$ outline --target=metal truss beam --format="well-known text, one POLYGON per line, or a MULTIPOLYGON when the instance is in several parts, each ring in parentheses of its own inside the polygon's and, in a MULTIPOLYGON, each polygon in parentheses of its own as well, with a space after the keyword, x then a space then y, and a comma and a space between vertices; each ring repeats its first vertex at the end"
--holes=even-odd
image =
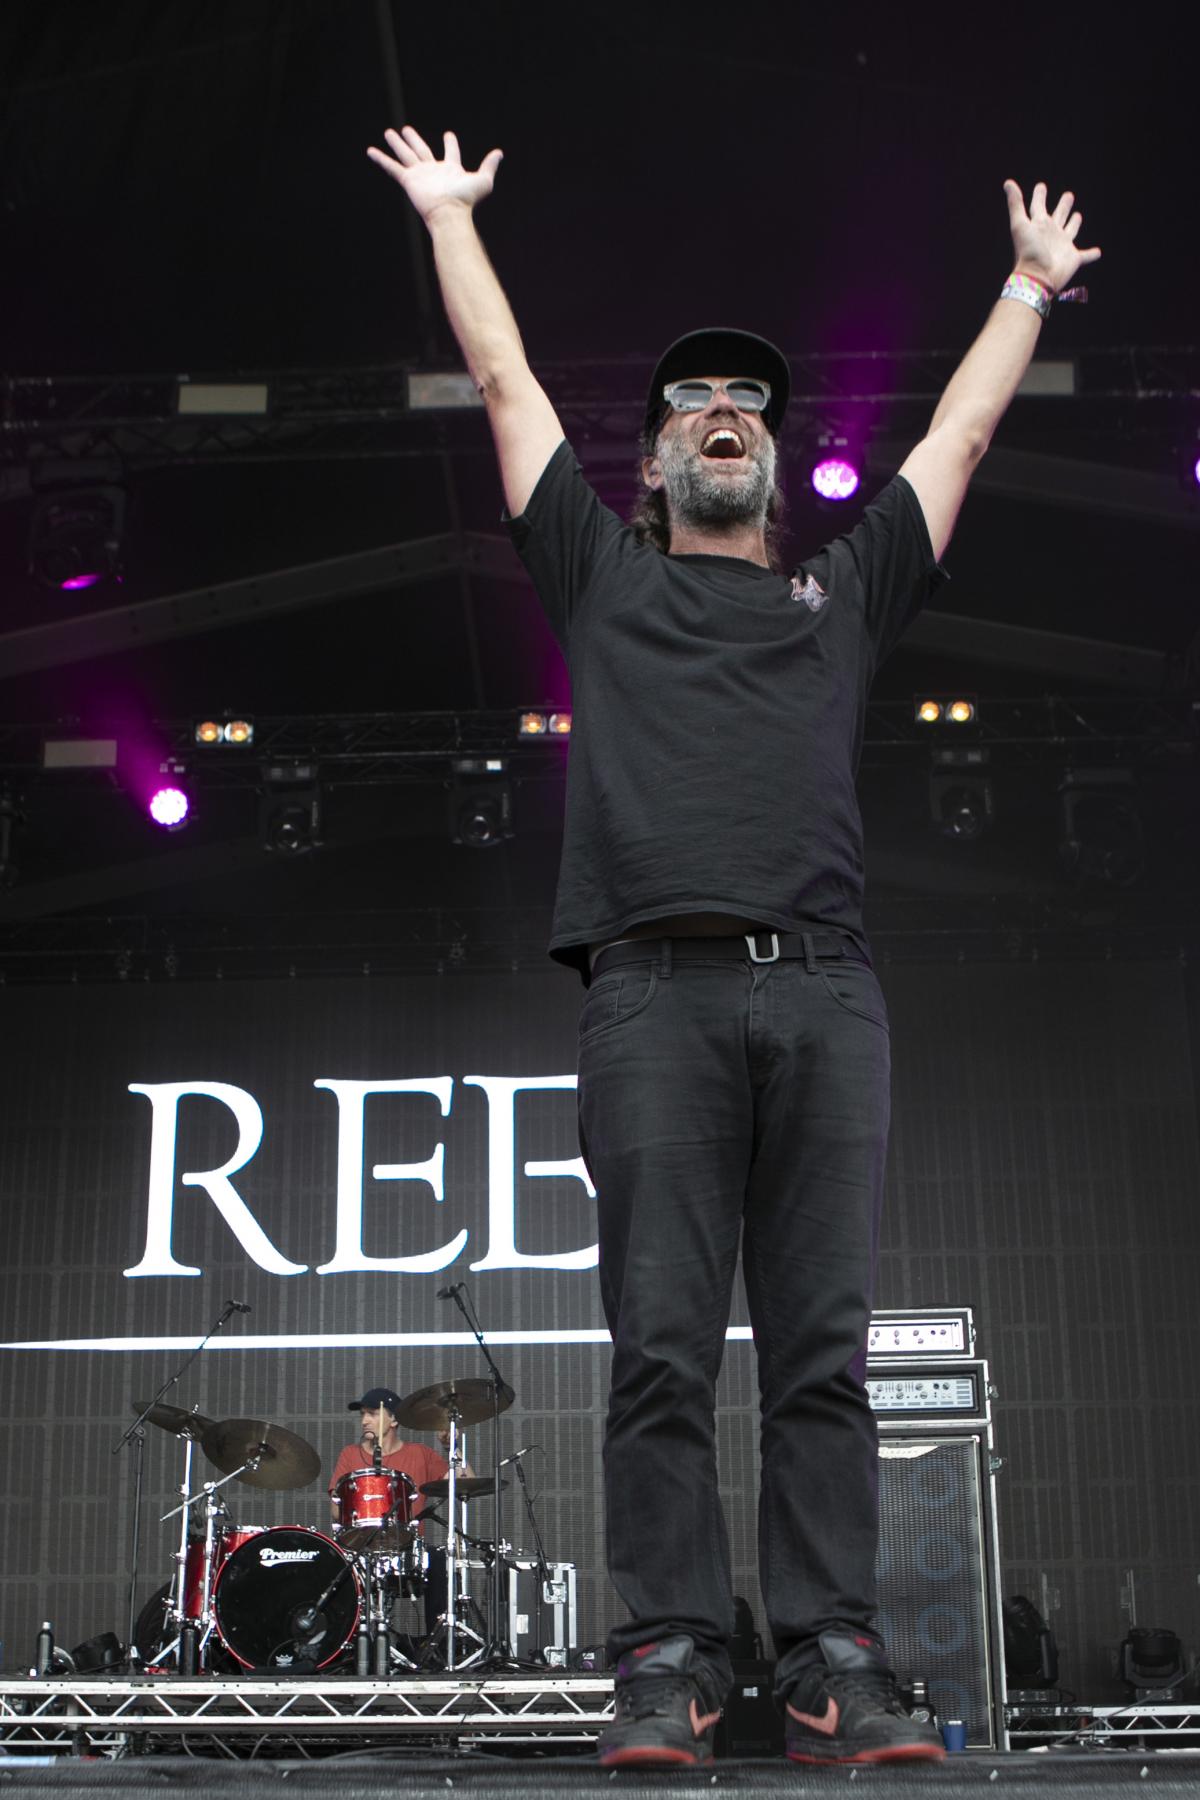
MULTIPOLYGON (((1175 472, 1159 473, 1032 451, 992 447, 971 477, 972 492, 1114 516, 1200 529, 1200 504, 1181 487, 1175 472)), ((890 472, 900 467, 911 446, 905 440, 877 439, 867 444, 866 467, 879 472, 890 472)))
MULTIPOLYGON (((1164 695, 1176 681, 1177 663, 1160 651, 1006 623, 929 610, 918 615, 901 640, 907 648, 963 658, 982 667, 1036 669, 1048 678, 1109 685, 1147 695, 1164 695)), ((1182 679, 1182 662, 1177 667, 1182 679)))
MULTIPOLYGON (((7 377, 0 385, 0 462, 18 467, 48 459, 116 453, 131 467, 174 461, 257 461, 266 457, 404 454, 397 428, 415 426, 424 440, 432 414, 409 409, 409 374, 442 372, 421 364, 393 364, 372 367, 219 372, 195 377, 218 385, 263 384, 268 392, 267 412, 258 417, 180 415, 179 396, 188 376, 149 373, 7 377)), ((962 347, 952 350, 828 353, 791 349, 793 421, 859 408, 935 404, 962 355, 962 347)), ((1110 421, 1131 401, 1149 415, 1166 417, 1200 393, 1200 345, 1118 346, 1081 350, 1073 358, 1073 393, 1030 396, 1017 404, 1040 407, 1039 417, 1076 417, 1097 406, 1110 421)), ((538 362, 538 370, 564 422, 600 433, 611 429, 628 442, 643 401, 642 387, 655 356, 651 352, 610 358, 538 362)))
POLYGON ((1200 1707, 1193 1705, 1161 1704, 1146 1700, 1124 1705, 1050 1704, 1023 1703, 1005 1708, 1010 1737, 1016 1747, 1029 1742, 1055 1742, 1061 1749, 1071 1742, 1084 1746, 1119 1748, 1125 1746, 1200 1748, 1200 1707))
MULTIPOLYGON (((495 581, 527 586, 528 579, 507 539, 491 533, 469 532, 458 537, 451 533, 387 546, 38 625, 0 634, 0 679, 260 620, 387 588, 399 588, 453 574, 471 574, 495 581)), ((1185 675, 1187 659, 1173 660, 1160 651, 929 610, 919 615, 902 640, 910 648, 969 658, 982 666, 1036 669, 1053 678, 1108 684, 1146 694, 1162 694, 1185 675)))
POLYGON ((612 1715, 612 1678, 603 1676, 555 1675, 509 1677, 418 1677, 368 1682, 341 1678, 293 1680, 211 1677, 201 1680, 148 1677, 106 1680, 68 1677, 0 1681, 0 1746, 11 1752, 123 1754, 129 1736, 204 1739, 236 1750, 239 1743, 319 1737, 323 1743, 360 1740, 365 1737, 492 1739, 513 1743, 589 1743, 612 1715))
MULTIPOLYGON (((341 784, 368 785, 440 778, 453 757, 502 757, 524 775, 561 773, 568 739, 518 735, 519 708, 504 709, 257 717, 251 745, 203 747, 194 743, 193 720, 154 721, 152 728, 172 756, 185 762, 188 774, 203 787, 260 787, 265 761, 309 761, 341 784)), ((973 691, 978 717, 967 727, 918 723, 913 701, 870 701, 864 722, 863 759, 865 764, 929 763, 933 750, 971 746, 985 747, 991 767, 1016 767, 1051 762, 1136 765, 1165 759, 1192 766, 1200 746, 1195 704, 1186 696, 1097 691, 1009 697, 973 691)), ((50 786, 108 777, 108 772, 42 770, 43 741, 71 735, 52 722, 0 728, 0 769, 25 781, 43 780, 50 786)), ((551 713, 554 703, 530 699, 528 707, 551 713)))
POLYGON ((210 586, 0 634, 0 679, 218 629, 248 624, 297 610, 384 589, 402 587, 462 570, 464 559, 462 545, 452 534, 441 534, 210 586))

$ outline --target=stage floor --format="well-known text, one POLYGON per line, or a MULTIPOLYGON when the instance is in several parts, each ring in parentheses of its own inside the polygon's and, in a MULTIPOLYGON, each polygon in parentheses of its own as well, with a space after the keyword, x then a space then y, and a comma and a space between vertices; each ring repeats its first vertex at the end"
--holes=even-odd
POLYGON ((57 1757, 47 1766, 16 1757, 0 1759, 0 1780, 6 1793, 52 1794, 59 1800, 109 1795, 112 1799, 182 1788, 191 1800, 276 1800, 281 1786, 324 1800, 447 1800, 449 1790, 473 1800, 611 1800, 614 1791, 655 1800, 694 1799, 715 1789, 744 1800, 781 1795, 823 1797, 867 1791, 878 1800, 950 1800, 951 1795, 984 1800, 1002 1791, 1013 1800, 1133 1800, 1146 1800, 1150 1789, 1162 1800, 1200 1795, 1200 1755, 1190 1752, 1130 1752, 964 1753, 939 1765, 813 1769, 778 1761, 726 1761, 695 1770, 601 1771, 589 1757, 531 1757, 502 1746, 436 1757, 362 1751, 314 1762, 268 1758, 231 1761, 210 1757, 136 1757, 88 1761, 57 1757))

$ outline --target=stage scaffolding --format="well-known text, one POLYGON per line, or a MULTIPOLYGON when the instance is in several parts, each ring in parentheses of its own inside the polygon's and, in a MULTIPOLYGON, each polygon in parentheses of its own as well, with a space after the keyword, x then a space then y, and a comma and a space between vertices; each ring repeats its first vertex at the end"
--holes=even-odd
POLYGON ((206 1677, 192 1680, 150 1675, 131 1678, 0 1678, 0 1756, 102 1756, 185 1754, 308 1756, 364 1744, 538 1746, 555 1751, 590 1750, 603 1724, 612 1717, 612 1676, 547 1673, 543 1675, 417 1676, 385 1680, 206 1677))

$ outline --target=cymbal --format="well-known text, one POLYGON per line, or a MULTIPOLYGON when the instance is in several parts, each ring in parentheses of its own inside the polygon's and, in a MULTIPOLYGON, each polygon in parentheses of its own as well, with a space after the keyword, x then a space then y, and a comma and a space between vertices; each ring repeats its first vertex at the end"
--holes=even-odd
MULTIPOLYGON (((456 1483, 456 1492, 458 1500, 467 1500, 495 1493, 495 1483, 493 1477, 460 1477, 456 1483)), ((444 1499, 449 1497, 450 1488, 448 1479, 443 1478, 423 1485, 419 1491, 432 1499, 444 1499)), ((508 1482, 502 1479, 500 1485, 502 1489, 507 1488, 508 1482)))
MULTIPOLYGON (((471 1425, 488 1419, 493 1413, 493 1388, 491 1382, 480 1378, 460 1378, 434 1383, 416 1391, 404 1398, 396 1416, 399 1424, 418 1430, 442 1430, 449 1426, 451 1405, 455 1408, 459 1425, 471 1425)), ((505 1386, 500 1389, 499 1411, 504 1411, 512 1404, 515 1396, 511 1388, 505 1386)))
POLYGON ((131 1407, 136 1416, 145 1413, 146 1421, 172 1434, 200 1439, 213 1422, 204 1415, 161 1403, 156 1403, 147 1410, 147 1402, 134 1402, 131 1407))
POLYGON ((205 1454, 224 1473, 229 1474, 262 1453, 257 1470, 246 1470, 238 1478, 243 1484, 258 1488, 277 1490, 293 1489, 308 1486, 320 1472, 321 1462, 319 1455, 304 1439, 275 1423, 258 1419, 235 1418, 210 1423, 201 1440, 205 1454))

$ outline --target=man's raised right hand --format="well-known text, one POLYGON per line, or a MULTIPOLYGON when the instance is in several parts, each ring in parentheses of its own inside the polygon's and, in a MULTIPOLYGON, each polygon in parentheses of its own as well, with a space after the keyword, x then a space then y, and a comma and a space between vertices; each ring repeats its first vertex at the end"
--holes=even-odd
POLYGON ((367 152, 369 157, 401 186, 424 221, 429 224, 433 214, 446 205, 462 206, 470 210, 491 192, 503 153, 500 149, 491 149, 475 172, 464 169, 456 135, 451 131, 444 132, 444 156, 440 162, 418 133, 409 125, 398 131, 388 128, 384 135, 392 155, 371 146, 367 152))

